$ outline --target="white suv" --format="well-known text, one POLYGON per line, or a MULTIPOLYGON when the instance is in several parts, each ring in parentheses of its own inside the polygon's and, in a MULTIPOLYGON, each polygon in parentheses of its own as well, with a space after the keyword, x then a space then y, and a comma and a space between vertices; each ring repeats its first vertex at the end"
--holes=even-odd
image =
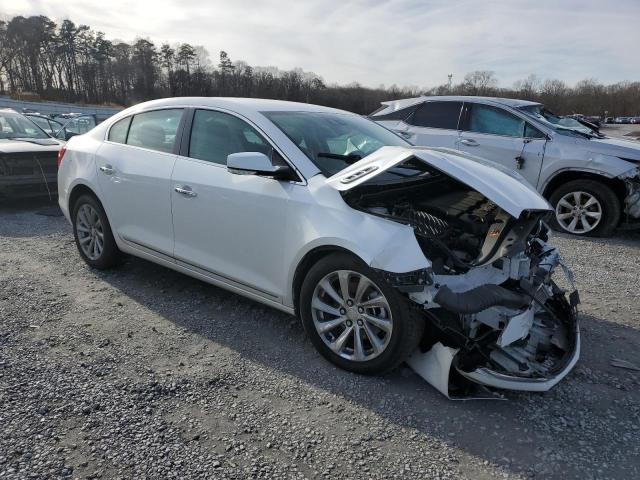
POLYGON ((608 235, 617 227, 635 228, 640 226, 640 143, 607 137, 575 119, 556 116, 539 103, 511 99, 457 96, 422 97, 386 102, 371 115, 372 119, 398 133, 415 145, 456 149, 500 164, 517 171, 549 201, 555 210, 553 225, 556 229, 578 235, 608 235))

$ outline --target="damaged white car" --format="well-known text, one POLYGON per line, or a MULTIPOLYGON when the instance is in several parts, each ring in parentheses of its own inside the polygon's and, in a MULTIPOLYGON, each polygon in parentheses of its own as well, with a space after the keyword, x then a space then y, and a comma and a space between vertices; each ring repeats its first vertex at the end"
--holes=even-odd
POLYGON ((559 265, 573 282, 556 249, 549 245, 543 219, 551 212, 549 204, 518 175, 451 151, 413 147, 391 132, 369 120, 346 112, 312 105, 253 99, 180 98, 147 102, 121 112, 87 134, 71 139, 61 157, 59 176, 60 206, 72 225, 80 256, 93 268, 113 268, 122 252, 133 254, 238 293, 300 317, 317 351, 338 366, 355 372, 373 374, 388 371, 407 359, 417 372, 447 396, 463 395, 468 384, 539 392, 550 388, 567 374, 579 358, 580 338, 576 315, 577 291, 569 294, 555 284, 551 275, 559 265))
POLYGON ((568 117, 558 117, 539 103, 513 99, 465 96, 426 96, 386 102, 372 114, 371 118, 401 135, 415 145, 450 148, 496 162, 510 169, 516 170, 552 204, 555 214, 550 220, 555 229, 577 235, 610 235, 615 228, 640 229, 640 142, 610 138, 600 133, 596 126, 568 117))

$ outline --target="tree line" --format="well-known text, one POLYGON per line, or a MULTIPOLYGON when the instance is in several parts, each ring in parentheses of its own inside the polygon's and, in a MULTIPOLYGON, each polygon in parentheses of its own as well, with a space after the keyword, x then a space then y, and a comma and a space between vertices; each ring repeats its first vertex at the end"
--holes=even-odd
POLYGON ((550 109, 560 114, 580 113, 590 115, 640 115, 640 81, 626 81, 605 86, 594 79, 585 79, 572 87, 557 79, 541 79, 533 74, 509 88, 500 87, 493 71, 476 71, 468 73, 460 83, 449 82, 432 88, 404 87, 368 88, 355 83, 347 85, 327 85, 319 75, 298 69, 283 71, 275 67, 250 66, 245 62, 232 60, 226 51, 220 51, 215 64, 204 48, 186 43, 176 45, 162 44, 158 46, 149 39, 139 38, 132 43, 107 39, 103 33, 67 20, 58 23, 45 16, 17 16, 7 21, 0 21, 0 93, 7 94, 30 92, 45 100, 99 104, 129 105, 146 100, 170 96, 233 96, 281 99, 320 104, 366 114, 378 108, 381 101, 425 95, 481 95, 528 99, 542 102, 550 109))

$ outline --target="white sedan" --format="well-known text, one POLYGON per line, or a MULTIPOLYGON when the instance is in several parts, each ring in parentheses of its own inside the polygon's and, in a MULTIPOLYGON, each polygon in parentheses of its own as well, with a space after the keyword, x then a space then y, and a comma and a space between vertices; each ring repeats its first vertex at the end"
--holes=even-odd
POLYGON ((313 105, 268 100, 224 98, 171 98, 143 103, 123 111, 86 134, 72 138, 59 158, 59 204, 72 226, 80 255, 92 268, 113 268, 123 252, 155 262, 298 316, 315 347, 326 359, 350 371, 373 374, 390 370, 405 360, 421 375, 447 396, 469 381, 493 387, 540 391, 549 389, 569 372, 579 357, 580 341, 575 309, 578 294, 566 295, 550 277, 561 260, 557 251, 546 243, 546 228, 541 220, 551 211, 548 203, 516 174, 447 150, 417 148, 376 123, 351 113, 313 105))

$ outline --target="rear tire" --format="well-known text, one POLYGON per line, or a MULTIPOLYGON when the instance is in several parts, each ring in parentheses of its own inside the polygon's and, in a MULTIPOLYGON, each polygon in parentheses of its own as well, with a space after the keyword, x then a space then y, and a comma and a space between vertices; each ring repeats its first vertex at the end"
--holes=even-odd
POLYGON ((411 307, 408 299, 388 284, 382 276, 359 259, 349 254, 340 253, 329 255, 318 261, 308 272, 301 286, 299 311, 306 332, 316 349, 329 361, 346 370, 363 374, 379 374, 391 370, 400 364, 416 349, 424 331, 424 321, 411 307))
POLYGON ((93 195, 81 195, 73 206, 72 215, 73 229, 76 245, 81 256, 86 263, 93 268, 103 270, 111 268, 117 265, 121 257, 121 253, 116 244, 107 216, 99 201, 93 195))
POLYGON ((560 186, 552 192, 549 200, 554 209, 554 214, 550 224, 556 231, 582 236, 610 236, 621 220, 621 207, 620 202, 614 191, 607 185, 596 180, 584 180, 570 181, 560 186))

